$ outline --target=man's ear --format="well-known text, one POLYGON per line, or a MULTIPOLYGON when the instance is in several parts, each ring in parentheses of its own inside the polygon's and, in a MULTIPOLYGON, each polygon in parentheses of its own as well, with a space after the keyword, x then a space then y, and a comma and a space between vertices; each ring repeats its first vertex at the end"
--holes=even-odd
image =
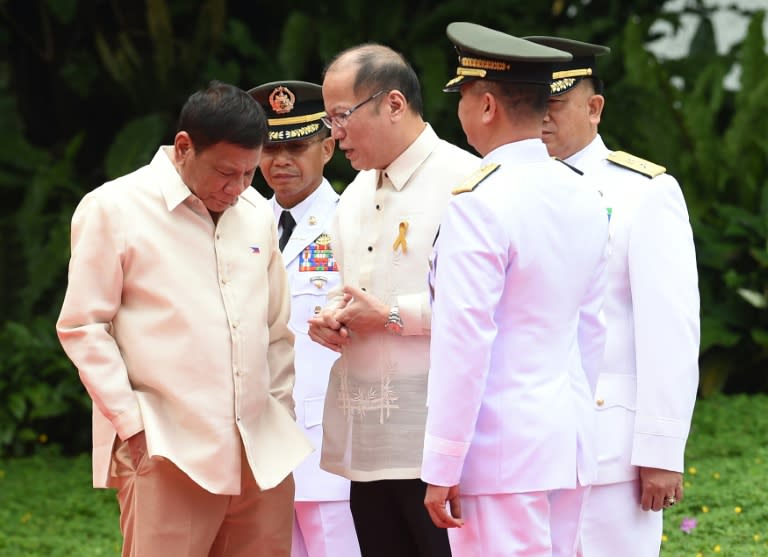
POLYGON ((599 94, 594 94, 589 97, 588 102, 588 111, 590 122, 595 125, 599 124, 601 120, 601 115, 604 107, 605 101, 604 96, 599 94))
POLYGON ((335 148, 335 138, 329 136, 321 140, 322 156, 324 165, 328 163, 332 156, 334 152, 335 148))
POLYGON ((393 120, 400 119, 406 111, 408 104, 403 94, 398 89, 393 89, 386 94, 385 103, 386 103, 383 109, 389 111, 390 116, 393 120))
POLYGON ((481 121, 485 124, 491 122, 499 109, 498 102, 494 94, 488 91, 482 93, 480 104, 481 108, 481 121))
POLYGON ((176 134, 174 141, 174 152, 175 162, 178 164, 182 164, 193 150, 194 148, 193 144, 189 135, 186 131, 181 131, 176 134))

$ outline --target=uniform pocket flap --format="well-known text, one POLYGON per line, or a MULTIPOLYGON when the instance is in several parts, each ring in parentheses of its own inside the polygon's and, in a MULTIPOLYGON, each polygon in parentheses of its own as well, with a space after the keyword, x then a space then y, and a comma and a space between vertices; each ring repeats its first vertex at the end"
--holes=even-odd
POLYGON ((595 404, 598 409, 604 409, 616 407, 623 407, 634 412, 636 408, 636 399, 637 387, 636 376, 631 374, 618 374, 604 373, 599 376, 595 394, 595 404))
POLYGON ((321 295, 325 296, 330 289, 338 284, 339 278, 339 273, 335 272, 329 272, 316 271, 312 272, 301 272, 293 274, 291 278, 291 294, 296 295, 306 294, 313 295, 321 295))

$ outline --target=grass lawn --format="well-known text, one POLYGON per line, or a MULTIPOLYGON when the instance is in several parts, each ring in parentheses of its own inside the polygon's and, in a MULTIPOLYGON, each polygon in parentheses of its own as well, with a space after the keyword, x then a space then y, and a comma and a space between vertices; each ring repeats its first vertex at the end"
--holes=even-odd
POLYGON ((768 423, 768 396, 739 396, 699 401, 696 408, 692 433, 689 439, 686 456, 685 499, 665 514, 665 524, 662 548, 663 557, 737 557, 768 556, 768 423), (680 528, 694 526, 688 534, 680 528))
POLYGON ((0 557, 87 557, 120 555, 121 539, 118 522, 119 512, 114 490, 92 490, 90 455, 84 455, 74 459, 55 456, 52 450, 50 455, 43 454, 30 458, 0 461, 0 557))
MULTIPOLYGON (((687 453, 686 498, 666 513, 662 557, 733 557, 768 556, 768 396, 719 397, 698 402, 687 453)), ((74 459, 57 456, 53 450, 31 458, 0 460, 0 553, 1 557, 115 556, 120 554, 121 539, 118 527, 118 509, 113 491, 91 489, 90 458, 85 455, 74 459)), ((616 557, 622 557, 621 548, 617 548, 616 557)))

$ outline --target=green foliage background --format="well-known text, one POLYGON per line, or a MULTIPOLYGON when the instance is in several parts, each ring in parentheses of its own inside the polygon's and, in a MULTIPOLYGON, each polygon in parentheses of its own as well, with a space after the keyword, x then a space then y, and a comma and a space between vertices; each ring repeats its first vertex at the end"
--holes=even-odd
MULTIPOLYGON (((129 2, 98 0, 0 0, 0 79, 0 454, 23 454, 44 443, 59 444, 73 454, 89 448, 89 401, 55 337, 54 326, 66 283, 70 216, 85 191, 148 162, 158 145, 172 141, 176 113, 190 93, 214 78, 248 88, 263 82, 286 78, 319 81, 324 64, 341 49, 366 41, 382 42, 406 54, 421 77, 427 117, 442 137, 466 147, 455 113, 456 96, 441 93, 442 84, 455 72, 455 58, 443 31, 451 20, 475 21, 516 35, 555 34, 612 46, 601 70, 607 86, 607 106, 601 131, 607 144, 663 164, 679 180, 689 205, 697 245, 702 303, 701 396, 721 392, 765 392, 768 388, 768 321, 766 311, 768 252, 768 74, 762 12, 752 13, 748 36, 724 55, 717 52, 710 13, 701 0, 688 0, 681 12, 665 13, 657 0, 550 0, 538 2, 449 0, 440 2, 393 0, 384 3, 344 0, 334 3, 297 0, 289 4, 219 0, 148 0, 129 2), (664 19, 677 28, 684 13, 702 16, 688 57, 681 60, 659 60, 648 50, 653 22, 664 19), (722 81, 736 63, 741 69, 739 90, 726 90, 722 81)), ((335 157, 326 172, 340 189, 354 174, 342 157, 335 157)))

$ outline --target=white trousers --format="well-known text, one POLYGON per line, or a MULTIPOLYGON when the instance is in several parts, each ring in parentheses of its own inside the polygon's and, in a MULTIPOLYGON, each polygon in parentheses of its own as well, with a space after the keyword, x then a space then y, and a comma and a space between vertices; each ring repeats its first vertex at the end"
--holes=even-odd
POLYGON ((449 529, 449 536, 453 557, 574 557, 576 553, 583 505, 589 490, 588 486, 570 490, 560 490, 511 494, 461 496, 461 510, 465 523, 462 528, 449 529))
POLYGON ((291 557, 360 557, 360 552, 350 509, 349 501, 309 502, 296 501, 294 505, 295 509, 295 517, 293 529, 291 557))
POLYGON ((583 557, 615 557, 619 554, 623 557, 659 557, 663 525, 662 511, 643 511, 640 502, 640 485, 638 480, 613 484, 592 486, 585 508, 581 536, 581 548, 583 557))

